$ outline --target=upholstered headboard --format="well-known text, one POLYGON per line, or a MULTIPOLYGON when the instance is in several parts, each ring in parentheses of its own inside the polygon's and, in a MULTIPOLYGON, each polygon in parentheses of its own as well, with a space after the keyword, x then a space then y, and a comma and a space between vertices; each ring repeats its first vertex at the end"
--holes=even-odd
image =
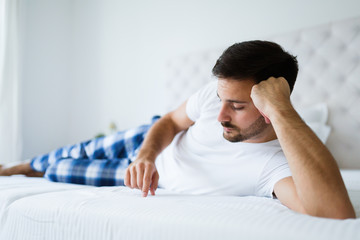
MULTIPOLYGON (((295 107, 306 107, 318 103, 326 103, 329 111, 328 125, 333 128, 326 144, 335 157, 341 168, 360 168, 360 17, 339 22, 335 22, 309 29, 304 29, 279 36, 274 36, 264 39, 277 42, 286 50, 298 57, 300 70, 292 97, 292 101, 295 107)), ((168 110, 174 109, 205 83, 212 79, 211 70, 216 60, 227 46, 203 52, 194 53, 168 60, 167 68, 168 72, 166 86, 167 92, 168 110)))

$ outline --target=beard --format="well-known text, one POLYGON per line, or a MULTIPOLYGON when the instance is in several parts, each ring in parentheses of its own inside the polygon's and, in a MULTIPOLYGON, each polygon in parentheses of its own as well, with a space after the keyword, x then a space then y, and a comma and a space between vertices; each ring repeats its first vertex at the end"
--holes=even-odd
POLYGON ((248 127, 244 129, 241 129, 235 126, 228 122, 221 122, 222 127, 230 128, 231 130, 230 132, 226 132, 224 129, 223 136, 226 140, 227 140, 231 142, 240 142, 245 141, 254 137, 255 137, 263 132, 269 125, 270 124, 266 124, 264 117, 261 116, 256 120, 248 127))

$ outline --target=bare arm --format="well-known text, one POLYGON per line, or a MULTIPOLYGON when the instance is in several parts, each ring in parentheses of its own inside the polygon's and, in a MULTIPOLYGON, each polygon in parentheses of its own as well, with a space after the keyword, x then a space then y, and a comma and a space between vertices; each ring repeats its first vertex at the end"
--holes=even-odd
POLYGON ((255 105, 271 122, 288 162, 293 177, 280 180, 275 186, 274 191, 281 202, 294 210, 316 216, 334 218, 354 218, 355 214, 337 165, 335 160, 329 151, 313 132, 303 121, 291 105, 289 86, 284 78, 271 78, 254 86, 251 95, 255 105))
POLYGON ((127 168, 125 175, 125 185, 132 188, 137 188, 143 191, 143 197, 146 197, 149 190, 153 196, 158 184, 159 176, 156 169, 155 164, 156 157, 171 143, 177 133, 190 127, 194 123, 187 117, 186 110, 186 101, 177 109, 165 115, 156 122, 150 129, 143 143, 136 160, 127 168))

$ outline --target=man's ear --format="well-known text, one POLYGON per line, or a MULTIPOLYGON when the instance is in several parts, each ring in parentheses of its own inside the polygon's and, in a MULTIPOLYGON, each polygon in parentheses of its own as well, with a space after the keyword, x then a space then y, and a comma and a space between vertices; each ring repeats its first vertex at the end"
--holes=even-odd
POLYGON ((263 112, 259 111, 262 116, 264 117, 266 124, 270 124, 272 122, 270 120, 263 112))

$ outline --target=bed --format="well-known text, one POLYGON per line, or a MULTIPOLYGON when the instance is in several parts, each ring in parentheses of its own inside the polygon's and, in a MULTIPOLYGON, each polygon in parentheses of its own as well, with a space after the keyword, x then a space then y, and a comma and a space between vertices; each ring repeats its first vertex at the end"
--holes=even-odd
MULTIPOLYGON (((352 220, 337 220, 317 218, 292 212, 275 200, 257 197, 207 196, 181 195, 161 189, 158 190, 156 196, 142 197, 139 191, 123 187, 96 187, 49 182, 43 178, 7 177, 0 177, 0 212, 1 220, 0 239, 122 239, 273 239, 360 239, 360 219, 352 220)), ((360 216, 360 183, 359 172, 347 170, 343 174, 348 187, 351 199, 355 206, 357 216, 360 216)))
MULTIPOLYGON (((184 195, 158 188, 156 196, 142 197, 139 191, 123 187, 98 187, 50 182, 42 178, 27 178, 22 176, 0 177, 0 239, 155 239, 328 239, 360 239, 360 147, 360 134, 354 134, 360 131, 360 113, 357 109, 360 103, 360 17, 324 25, 268 38, 279 43, 286 49, 298 56, 300 71, 292 98, 293 103, 299 111, 303 111, 309 125, 327 127, 332 129, 324 133, 324 128, 318 128, 317 133, 325 136, 323 140, 336 158, 356 213, 357 219, 337 220, 313 217, 293 212, 274 199, 254 197, 184 195)), ((216 59, 224 48, 211 50, 187 55, 168 60, 167 68, 169 80, 166 84, 170 109, 182 102, 195 90, 211 79, 210 70, 216 59)))

